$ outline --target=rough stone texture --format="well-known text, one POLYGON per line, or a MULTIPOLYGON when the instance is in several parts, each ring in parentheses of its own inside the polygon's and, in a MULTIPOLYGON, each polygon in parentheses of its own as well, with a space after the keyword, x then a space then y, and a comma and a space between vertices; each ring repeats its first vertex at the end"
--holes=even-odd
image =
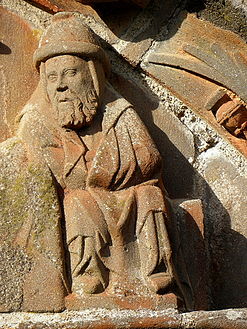
MULTIPOLYGON (((159 148, 164 149, 163 157, 165 161, 164 174, 169 173, 165 178, 170 182, 168 191, 172 197, 183 197, 198 198, 198 190, 204 206, 205 226, 205 242, 207 250, 207 269, 210 264, 210 258, 212 258, 211 269, 212 307, 222 308, 231 303, 235 305, 243 305, 243 299, 246 282, 244 279, 245 269, 241 266, 246 254, 241 258, 246 245, 243 236, 246 232, 246 225, 241 212, 242 202, 246 195, 246 189, 240 181, 245 180, 247 176, 246 171, 246 159, 231 145, 225 134, 220 134, 214 124, 206 122, 196 111, 189 108, 154 79, 149 77, 136 67, 135 69, 120 59, 122 52, 130 43, 124 37, 120 40, 104 24, 100 23, 93 17, 86 16, 85 19, 88 25, 93 28, 100 37, 115 48, 120 55, 108 51, 113 61, 113 71, 119 75, 120 85, 123 79, 130 86, 126 93, 126 98, 140 105, 138 113, 142 116, 142 108, 144 108, 143 118, 151 129, 151 133, 159 148), (160 108, 158 118, 162 115, 162 111, 169 112, 170 116, 176 116, 179 120, 178 129, 183 126, 184 136, 193 135, 195 155, 191 162, 184 160, 184 166, 174 167, 175 160, 170 162, 163 144, 166 144, 168 140, 158 126, 159 118, 155 123, 150 115, 145 112, 159 107, 160 108), (207 170, 207 161, 204 161, 204 154, 206 159, 210 158, 209 168, 214 169, 219 173, 218 177, 212 177, 213 173, 207 170), (171 184, 180 178, 183 172, 183 184, 181 191, 178 184, 171 184), (217 153, 218 160, 211 159, 210 150, 217 153), (239 288, 240 282, 240 299, 233 287, 239 288), (228 196, 228 190, 233 197, 232 201, 228 196), (226 163, 227 170, 225 171, 222 163, 226 163), (231 251, 231 246, 236 253, 236 257, 231 251), (138 99, 137 93, 140 93, 142 100, 138 99), (240 269, 240 281, 238 281, 238 273, 240 269), (234 273, 231 266, 237 269, 234 273), (225 238, 225 242, 221 237, 221 233, 225 238), (221 293, 221 284, 224 288, 221 293), (227 187, 223 191, 222 186, 227 187), (235 197, 239 200, 235 203, 235 197), (232 216, 234 220, 230 224, 232 216), (231 287, 232 277, 234 280, 231 287), (222 258, 226 256, 226 261, 222 258)), ((193 313, 187 314, 177 327, 192 328, 246 328, 246 318, 243 314, 243 310, 231 310, 214 313, 197 313, 198 317, 193 313)), ((29 13, 33 23, 37 26, 48 24, 43 17, 50 16, 22 1, 2 0, 2 3, 16 10, 29 21, 29 13)), ((116 27, 119 23, 116 18, 115 29, 120 36, 129 35, 127 31, 134 21, 138 23, 131 33, 138 29, 142 32, 142 19, 136 21, 135 18, 147 17, 147 11, 141 13, 138 11, 126 18, 124 28, 116 27)), ((186 151, 182 146, 180 154, 171 143, 171 148, 178 156, 178 162, 185 157, 181 154, 186 151)), ((242 15, 240 21, 236 20, 240 26, 246 25, 242 15)), ((168 26, 162 23, 161 30, 166 31, 168 26)), ((9 318, 13 315, 6 315, 5 319, 9 318)), ((228 13, 234 14, 231 8, 228 13)), ((155 327, 157 321, 151 325, 155 327)), ((93 319, 97 317, 94 312, 93 319)), ((168 325, 163 324, 164 329, 168 325)), ((217 2, 212 0, 212 4, 217 2)), ((212 17, 215 12, 211 12, 212 17)), ((89 317, 89 312, 85 315, 89 317)), ((110 328, 109 324, 105 327, 110 328)), ((221 16, 217 14, 217 18, 221 16)), ((189 137, 189 141, 193 139, 189 137)), ((91 317, 89 321, 93 321, 91 317)))
MULTIPOLYGON (((246 172, 246 160, 235 150, 227 143, 211 128, 194 113, 163 88, 148 77, 142 78, 137 74, 128 71, 127 67, 122 64, 119 68, 119 64, 116 59, 112 61, 113 69, 119 73, 121 69, 121 77, 115 78, 114 84, 118 86, 122 86, 122 92, 125 88, 125 97, 135 104, 138 104, 137 108, 140 114, 147 123, 153 136, 163 155, 165 164, 164 169, 164 175, 169 194, 173 197, 181 195, 186 196, 185 191, 190 196, 198 197, 198 191, 204 205, 205 223, 207 227, 205 237, 206 248, 210 248, 209 238, 214 230, 211 225, 216 217, 222 228, 226 212, 228 212, 228 219, 232 216, 242 223, 242 229, 246 227, 241 208, 237 212, 237 206, 233 209, 231 204, 235 202, 235 198, 239 199, 238 205, 241 204, 244 208, 246 203, 243 199, 247 192, 235 192, 235 182, 228 177, 227 184, 230 184, 223 191, 227 191, 231 193, 232 202, 228 199, 220 197, 216 197, 220 191, 215 190, 215 195, 211 188, 212 182, 206 183, 204 171, 197 169, 203 159, 197 155, 204 155, 206 150, 214 149, 214 146, 218 144, 217 150, 232 162, 235 172, 239 171, 242 178, 247 177, 246 172), (186 166, 179 170, 174 163, 169 161, 172 156, 166 157, 167 148, 163 150, 164 145, 161 142, 165 140, 164 134, 158 139, 160 131, 155 129, 163 120, 157 119, 153 127, 153 119, 148 116, 148 109, 154 109, 152 118, 155 114, 156 108, 160 108, 160 116, 168 110, 171 116, 172 111, 181 121, 184 125, 184 130, 188 129, 193 134, 195 142, 195 155, 190 161, 191 167, 186 160, 186 166), (169 184, 172 176, 172 182, 181 179, 181 170, 185 173, 183 179, 188 178, 186 187, 182 183, 182 189, 177 188, 178 184, 169 184), (139 102, 137 95, 141 95, 139 102), (158 100, 154 97, 158 95, 158 100), (186 189, 189 185, 190 189, 186 189)), ((205 265, 208 273, 212 272, 211 282, 215 283, 212 289, 215 298, 214 290, 217 284, 217 292, 218 296, 211 306, 220 308, 225 306, 220 290, 220 282, 222 283, 222 277, 228 276, 227 286, 232 284, 230 278, 232 276, 235 287, 238 285, 238 271, 233 275, 231 268, 242 268, 242 262, 240 258, 229 260, 221 271, 222 261, 222 254, 216 253, 214 262, 219 260, 220 264, 217 268, 213 266, 209 272, 209 262, 212 250, 220 250, 216 244, 217 238, 213 247, 207 255, 208 260, 205 265), (229 261, 227 272, 225 267, 229 261), (219 281, 215 280, 218 276, 219 281)), ((228 298, 224 302, 234 303, 230 305, 234 307, 238 303, 242 305, 246 298, 242 297, 247 293, 242 291, 242 295, 238 299, 238 293, 228 286, 223 294, 226 299, 227 289, 229 288, 228 298)), ((245 271, 241 275, 242 288, 237 289, 245 289, 246 279, 245 271)), ((224 177, 219 176, 218 181, 218 188, 226 184, 224 177)), ((226 252, 232 246, 226 247, 221 244, 221 252, 226 252)), ((239 253, 243 252, 243 246, 242 241, 239 253)), ((218 168, 223 170, 224 166, 219 163, 218 168)), ((174 147, 173 154, 179 155, 174 147)), ((182 154, 186 154, 182 148, 180 148, 182 154)), ((242 191, 245 191, 246 187, 242 186, 242 191)), ((178 162, 181 163, 180 156, 178 162)), ((167 140, 164 144, 167 145, 167 140)))
POLYGON ((231 0, 233 6, 237 8, 242 9, 246 14, 247 12, 247 1, 245 0, 231 0))
POLYGON ((51 17, 51 14, 48 13, 40 9, 35 7, 24 1, 20 0, 1 0, 1 6, 7 9, 16 14, 21 18, 25 20, 28 23, 36 30, 37 30, 35 34, 36 34, 38 38, 41 36, 43 29, 47 27, 49 25, 51 17))
MULTIPOLYGON (((210 249, 210 236, 213 232, 212 223, 215 223, 215 218, 218 218, 218 224, 221 223, 221 227, 224 227, 224 222, 226 218, 229 226, 231 216, 238 219, 238 223, 241 222, 242 230, 239 226, 236 231, 246 230, 246 226, 243 217, 242 211, 238 206, 245 207, 244 199, 246 194, 245 189, 243 186, 241 191, 236 192, 235 180, 231 179, 227 181, 220 175, 218 180, 218 188, 228 184, 226 189, 219 191, 215 188, 211 189, 212 182, 207 183, 205 179, 204 172, 199 170, 202 158, 198 157, 198 153, 204 155, 205 151, 212 148, 216 143, 218 146, 215 150, 220 151, 220 154, 225 154, 225 157, 231 162, 235 172, 239 172, 243 179, 247 177, 246 170, 246 160, 234 149, 217 135, 204 123, 196 118, 191 111, 180 104, 169 93, 165 92, 157 85, 148 79, 147 80, 149 84, 163 100, 165 105, 167 101, 171 110, 177 113, 182 121, 193 133, 195 137, 197 148, 196 154, 196 159, 192 165, 196 170, 192 172, 195 185, 194 196, 198 196, 198 191, 204 205, 204 210, 206 230, 205 237, 205 242, 208 249, 215 250, 216 253, 215 261, 220 263, 218 267, 212 267, 210 271, 212 282, 217 278, 225 275, 225 271, 222 267, 224 260, 216 251, 220 250, 223 254, 228 253, 232 246, 226 247, 224 243, 220 245, 221 249, 216 244, 210 249), (235 198, 240 199, 235 208, 231 206, 234 202, 235 198), (226 199, 229 193, 231 193, 232 201, 226 199), (221 197, 217 196, 221 192, 221 197), (225 197, 222 196, 226 193, 225 197)), ((221 308, 232 302, 234 306, 238 303, 242 305, 246 302, 246 290, 243 292, 246 286, 246 275, 244 269, 241 275, 242 281, 242 285, 240 289, 242 296, 238 299, 238 293, 229 287, 229 291, 228 298, 223 300, 221 293, 220 285, 218 285, 217 296, 213 306, 221 308)), ((232 268, 242 268, 242 262, 241 257, 235 258, 227 257, 224 267, 229 261, 228 274, 227 286, 231 281, 230 277, 234 279, 234 285, 238 285, 238 271, 233 275, 232 268)), ((242 237, 238 240, 240 245, 238 252, 243 253, 245 241, 242 237)), ((218 170, 224 171, 223 166, 219 163, 218 170)), ((208 253, 208 260, 212 256, 208 253)), ((227 288, 224 293, 227 294, 227 288)))
POLYGON ((206 312, 195 312, 180 314, 173 310, 157 311, 155 312, 143 310, 133 311, 124 310, 120 311, 110 311, 105 309, 91 310, 76 312, 70 312, 68 311, 57 314, 40 314, 22 313, 0 314, 0 325, 2 329, 70 329, 68 328, 78 329, 142 329, 140 328, 152 329, 156 328, 163 329, 245 329, 247 325, 247 309, 230 309, 222 311, 206 312))
MULTIPOLYGON (((106 82, 104 72, 108 74, 108 63, 104 50, 98 45, 91 32, 76 13, 66 13, 55 14, 49 27, 45 32, 33 57, 36 67, 40 72, 40 82, 21 114, 17 135, 20 140, 8 140, 0 145, 2 149, 1 166, 2 185, 1 206, 1 238, 9 243, 4 250, 5 255, 17 245, 31 258, 30 271, 20 273, 23 282, 17 282, 18 289, 23 292, 18 310, 40 311, 58 311, 64 309, 64 296, 67 295, 65 308, 76 309, 106 305, 110 308, 127 307, 157 309, 177 306, 177 297, 186 310, 194 310, 193 288, 190 284, 186 269, 182 264, 183 254, 175 241, 176 225, 171 222, 160 173, 161 169, 161 157, 146 129, 131 105, 106 82), (10 162, 10 157, 15 158, 15 146, 24 150, 23 160, 17 157, 17 164, 10 162), (6 166, 10 166, 14 174, 10 175, 6 166), (172 260, 174 254, 176 265, 172 260)), ((7 287, 13 273, 8 271, 2 280, 8 300, 1 301, 3 310, 17 310, 11 303, 12 290, 7 287)), ((6 269, 8 258, 0 265, 6 269)))
POLYGON ((0 312, 6 312, 20 310, 23 298, 23 292, 21 288, 23 279, 23 275, 29 272, 31 267, 31 259, 28 257, 23 249, 17 246, 11 248, 9 244, 4 244, 6 245, 1 246, 0 251, 1 251, 0 262, 2 265, 0 269, 0 277, 1 281, 0 286, 0 300, 1 298, 0 312), (8 280, 5 279, 8 278, 8 280))
POLYGON ((57 269, 62 267, 56 242, 59 235, 57 221, 60 216, 60 211, 56 197, 56 193, 49 181, 51 178, 49 172, 41 172, 37 165, 27 164, 26 152, 19 138, 14 137, 2 143, 0 147, 0 164, 1 168, 0 179, 0 218, 6 218, 0 222, 1 241, 0 245, 1 265, 0 278, 1 298, 0 311, 5 312, 19 310, 45 311, 39 304, 42 300, 49 304, 50 310, 59 311, 64 308, 62 301, 63 293, 59 293, 60 278, 57 274, 57 269), (32 303, 35 296, 36 304, 32 303), (46 262, 43 261, 46 256, 46 262))
MULTIPOLYGON (((104 308, 110 310, 145 310, 149 311, 151 310, 158 311, 168 309, 177 309, 184 310, 183 303, 179 300, 175 294, 171 293, 161 296, 136 296, 132 295, 126 296, 122 296, 117 294, 109 296, 103 294, 91 296, 90 295, 81 297, 70 295, 66 297, 65 302, 66 309, 72 310, 97 309, 104 308)), ((207 309, 208 303, 202 303, 206 301, 204 299, 198 309, 207 309)))
POLYGON ((128 29, 125 34, 121 35, 120 38, 129 42, 124 45, 122 42, 118 42, 117 44, 113 46, 123 57, 133 65, 139 64, 142 58, 145 53, 150 47, 157 36, 161 28, 161 26, 166 25, 180 3, 180 0, 175 0, 160 1, 154 0, 152 4, 143 11, 137 17, 128 29))
POLYGON ((108 44, 130 62, 131 64, 136 66, 140 62, 142 57, 149 48, 155 39, 163 25, 167 24, 170 18, 174 13, 181 2, 180 0, 169 0, 165 1, 155 0, 150 2, 146 8, 142 10, 131 10, 128 14, 128 18, 126 23, 126 16, 125 18, 117 13, 117 18, 112 19, 115 13, 113 9, 113 14, 107 15, 108 11, 98 10, 98 11, 105 23, 110 26, 111 30, 110 31, 103 22, 91 16, 85 16, 85 20, 90 27, 104 40, 108 42, 108 44), (124 28, 119 26, 123 20, 124 28))
POLYGON ((65 0, 25 0, 28 2, 48 12, 55 13, 56 13, 60 11, 77 11, 86 14, 92 13, 90 14, 95 15, 95 13, 93 9, 89 6, 79 3, 77 2, 88 3, 90 2, 88 1, 82 1, 70 0, 69 2, 65 0))
MULTIPOLYGON (((227 157, 223 154, 218 145, 201 155, 198 160, 200 163, 199 171, 203 176, 210 189, 205 206, 209 215, 205 224, 211 258, 212 288, 213 299, 215 308, 224 308, 240 306, 246 307, 247 303, 246 294, 247 285, 246 281, 247 275, 247 264, 246 260, 247 246, 247 231, 246 224, 244 219, 247 218, 247 210, 246 206, 247 202, 247 177, 245 172, 241 173, 227 157), (217 209, 219 203, 225 207, 217 209)), ((197 187, 200 192, 207 187, 204 185, 197 187)))
MULTIPOLYGON (((246 143, 243 139, 234 137, 224 129, 220 129, 215 118, 214 114, 208 111, 222 97, 228 92, 225 87, 231 90, 234 90, 238 97, 246 98, 244 87, 245 76, 246 68, 243 49, 247 47, 242 40, 233 34, 219 29, 207 22, 203 22, 192 16, 186 17, 185 13, 178 15, 178 11, 175 10, 177 4, 173 4, 162 16, 163 20, 157 22, 155 26, 155 31, 152 32, 155 37, 148 38, 146 28, 152 23, 152 19, 157 16, 157 12, 167 9, 165 3, 163 8, 154 5, 151 9, 149 8, 133 18, 130 14, 130 22, 129 27, 125 19, 126 31, 118 34, 114 29, 114 23, 111 27, 116 35, 109 31, 101 22, 97 21, 91 17, 85 17, 85 21, 99 36, 124 57, 134 66, 144 58, 141 66, 148 74, 152 74, 169 88, 179 97, 189 105, 209 122, 216 129, 242 152, 246 154, 246 143), (146 63, 148 60, 148 56, 143 54, 152 54, 163 43, 167 53, 164 60, 165 68, 158 65, 146 68, 146 63), (142 38, 136 38, 136 33, 146 35, 144 42, 150 43, 142 49, 143 43, 142 38), (191 36, 195 30, 201 31, 198 35, 191 38, 196 45, 190 45, 191 36), (210 48, 210 55, 205 61, 204 51, 210 48), (174 20, 167 25, 170 15, 174 15, 174 20), (200 57, 202 59, 191 62, 191 58, 200 57), (130 48, 130 56, 125 54, 130 48), (184 44, 181 48, 181 40, 184 40, 184 44), (231 47, 231 43, 235 45, 236 49, 231 47), (174 58, 174 54, 177 49, 178 52, 174 58), (242 54, 237 54, 239 50, 242 54), (214 52, 217 54, 216 59, 214 52), (227 50, 221 51, 226 48, 227 50)), ((108 20, 113 16, 109 15, 108 20)))
MULTIPOLYGON (((193 15, 188 15, 184 12, 174 20, 169 27, 169 34, 159 36, 166 40, 157 42, 150 50, 148 54, 147 62, 163 65, 169 68, 184 70, 205 79, 218 84, 233 91, 246 102, 247 100, 247 95, 242 83, 245 79, 246 71, 246 54, 247 47, 245 42, 233 33, 215 27, 210 23, 199 20, 193 15), (198 31, 196 35, 194 33, 195 29, 198 31)), ((184 78, 176 79, 178 85, 183 83, 184 78)), ((154 73, 155 77, 164 75, 167 72, 161 73, 154 73)), ((196 89, 197 79, 194 82, 194 89, 196 89)), ((182 87, 178 86, 178 90, 182 87)), ((193 100, 193 92, 191 96, 193 100)), ((200 107, 204 107, 203 103, 200 107)), ((204 87, 205 91, 208 88, 204 87)), ((200 108, 199 104, 196 106, 200 108)))
MULTIPOLYGON (((144 59, 143 69, 163 84, 182 99, 217 129, 224 136, 228 137, 233 144, 237 147, 245 154, 247 154, 247 143, 244 136, 237 139, 229 135, 225 129, 221 129, 213 115, 209 110, 213 110, 217 118, 224 109, 224 104, 232 100, 226 95, 232 91, 246 103, 247 98, 244 83, 247 70, 245 53, 247 49, 246 44, 238 37, 232 33, 224 31, 207 22, 201 21, 192 15, 181 14, 169 27, 169 35, 159 35, 166 40, 156 42, 149 51, 144 59), (178 28, 178 20, 182 24, 178 28), (194 35, 195 30, 199 32, 194 35), (222 106, 217 104, 221 102, 222 106)), ((240 128, 246 126, 246 119, 244 118, 238 122, 233 117, 232 126, 229 130, 232 134, 240 128)), ((227 121, 218 119, 220 123, 227 128, 227 121)), ((240 108, 243 117, 245 116, 246 108, 240 108)), ((232 107, 236 104, 232 101, 232 107)), ((231 108, 229 105, 229 117, 231 108)))
POLYGON ((182 252, 184 256, 184 261, 190 280, 190 282, 193 288, 195 303, 195 310, 204 310, 208 308, 209 302, 208 279, 209 279, 205 245, 204 222, 203 208, 202 207, 201 200, 180 200, 179 199, 171 201, 174 211, 174 216, 173 220, 177 222, 179 230, 179 239, 181 243, 182 252))
MULTIPOLYGON (((119 74, 117 75, 113 75, 111 81, 120 93, 134 105, 138 113, 148 128, 162 156, 164 164, 163 167, 163 174, 165 186, 169 193, 170 197, 181 198, 190 194, 192 189, 191 174, 191 168, 189 164, 194 161, 195 154, 194 139, 193 135, 179 120, 169 109, 168 104, 165 106, 160 104, 158 99, 153 97, 145 85, 143 85, 141 81, 136 81, 130 76, 124 76, 119 74), (183 171, 183 176, 181 177, 181 171, 183 171), (171 181, 170 177, 174 177, 171 181)), ((115 62, 113 59, 112 64, 114 69, 115 62)))
MULTIPOLYGON (((246 15, 247 11, 247 5, 245 0, 205 0, 201 2, 203 2, 205 6, 203 10, 199 11, 198 16, 204 19, 212 22, 216 25, 221 27, 232 31, 238 34, 246 41, 247 39, 246 15)), ((193 6, 193 0, 192 2, 192 8, 193 6)))

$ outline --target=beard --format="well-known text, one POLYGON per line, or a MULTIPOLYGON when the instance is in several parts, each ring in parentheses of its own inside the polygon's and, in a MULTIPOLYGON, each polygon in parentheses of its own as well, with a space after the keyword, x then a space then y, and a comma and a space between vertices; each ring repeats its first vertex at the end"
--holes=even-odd
POLYGON ((69 90, 64 92, 62 96, 60 94, 56 99, 56 109, 58 122, 61 127, 70 129, 77 130, 81 129, 82 127, 90 125, 93 119, 96 114, 98 106, 98 98, 95 89, 90 89, 83 98, 73 92, 69 90))

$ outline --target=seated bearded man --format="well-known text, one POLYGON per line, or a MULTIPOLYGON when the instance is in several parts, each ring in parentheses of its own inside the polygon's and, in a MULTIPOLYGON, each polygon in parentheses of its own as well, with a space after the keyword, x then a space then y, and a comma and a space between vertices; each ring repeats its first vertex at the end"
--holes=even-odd
POLYGON ((36 91, 21 115, 18 135, 24 141, 33 160, 48 166, 52 174, 58 193, 64 220, 63 226, 65 245, 66 272, 70 282, 72 292, 79 295, 100 293, 104 291, 110 294, 135 294, 144 295, 169 292, 175 276, 171 258, 172 253, 167 232, 168 218, 165 198, 160 178, 161 158, 145 127, 129 103, 113 90, 104 78, 108 68, 106 55, 93 38, 91 33, 74 14, 56 14, 52 24, 43 36, 34 58, 41 75, 40 83, 36 91))

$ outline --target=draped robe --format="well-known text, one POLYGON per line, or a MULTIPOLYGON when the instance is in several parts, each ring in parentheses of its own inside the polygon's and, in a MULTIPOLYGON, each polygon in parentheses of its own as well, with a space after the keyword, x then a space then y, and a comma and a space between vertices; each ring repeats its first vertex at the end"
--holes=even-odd
MULTIPOLYGON (((59 273, 60 282, 54 296, 60 300, 69 292, 68 275, 73 275, 73 270, 77 267, 77 273, 83 275, 87 264, 95 256, 109 274, 107 278, 102 274, 101 279, 104 287, 110 286, 109 292, 114 291, 114 285, 123 285, 123 291, 129 288, 127 283, 125 288, 123 282, 130 282, 130 287, 136 286, 133 294, 144 293, 138 287, 147 286, 146 294, 148 294, 148 278, 159 271, 172 278, 174 274, 171 258, 172 254, 167 231, 168 219, 165 197, 160 183, 161 157, 145 127, 131 105, 108 85, 104 102, 101 107, 103 117, 101 138, 95 150, 87 150, 81 134, 74 131, 66 131, 55 124, 49 116, 50 108, 41 96, 37 97, 41 89, 40 85, 21 115, 18 138, 24 146, 28 161, 43 169, 55 190, 63 192, 57 198, 61 210, 52 228, 45 222, 43 230, 48 236, 38 249, 38 254, 43 256, 43 267, 48 254, 54 261, 54 273, 59 273), (77 261, 72 269, 68 270, 68 262, 64 260, 64 249, 70 251, 70 247, 79 236, 81 242, 90 236, 94 242, 94 255, 83 255, 83 246, 71 251, 77 253, 77 261), (44 249, 50 249, 45 254, 44 249)), ((24 309, 29 310, 50 310, 42 293, 36 293, 24 309), (36 302, 40 305, 32 307, 36 302)), ((25 230, 32 218, 27 218, 23 223, 17 234, 17 244, 27 240, 31 229, 25 230)), ((30 272, 30 283, 38 269, 39 261, 30 272)), ((42 290, 43 286, 36 281, 36 291, 42 290)), ((37 235, 37 241, 42 239, 37 235)), ((35 251, 30 253, 34 257, 35 251)))
MULTIPOLYGON (((156 267, 162 262, 165 271, 172 277, 171 250, 166 228, 167 211, 163 194, 159 186, 160 181, 161 159, 160 155, 145 127, 131 105, 108 85, 103 106, 102 136, 95 150, 87 150, 79 132, 55 129, 52 122, 46 118, 40 109, 29 110, 23 116, 21 121, 20 134, 25 143, 30 144, 31 152, 35 151, 38 158, 42 157, 44 161, 65 193, 62 205, 65 217, 66 233, 66 241, 68 245, 79 236, 83 238, 90 237, 94 238, 94 248, 97 256, 108 270, 121 279, 124 275, 127 280, 134 276, 138 280, 142 281, 155 271, 156 267), (94 154, 88 169, 86 159, 89 152, 94 154), (35 130, 30 129, 30 121, 35 130)), ((92 255, 85 256, 81 250, 81 255, 78 254, 78 264, 83 268, 85 264, 92 255)), ((106 287, 106 283, 101 276, 102 283, 106 287)))

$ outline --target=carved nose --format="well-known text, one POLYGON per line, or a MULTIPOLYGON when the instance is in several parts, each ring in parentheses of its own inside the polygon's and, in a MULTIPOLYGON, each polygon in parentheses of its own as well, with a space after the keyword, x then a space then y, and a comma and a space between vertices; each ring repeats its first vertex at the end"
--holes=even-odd
POLYGON ((62 92, 68 89, 68 87, 66 83, 67 82, 65 82, 63 77, 59 77, 61 78, 57 81, 57 91, 62 92))
POLYGON ((63 85, 61 84, 57 87, 57 91, 62 92, 67 90, 68 89, 67 85, 63 85))

